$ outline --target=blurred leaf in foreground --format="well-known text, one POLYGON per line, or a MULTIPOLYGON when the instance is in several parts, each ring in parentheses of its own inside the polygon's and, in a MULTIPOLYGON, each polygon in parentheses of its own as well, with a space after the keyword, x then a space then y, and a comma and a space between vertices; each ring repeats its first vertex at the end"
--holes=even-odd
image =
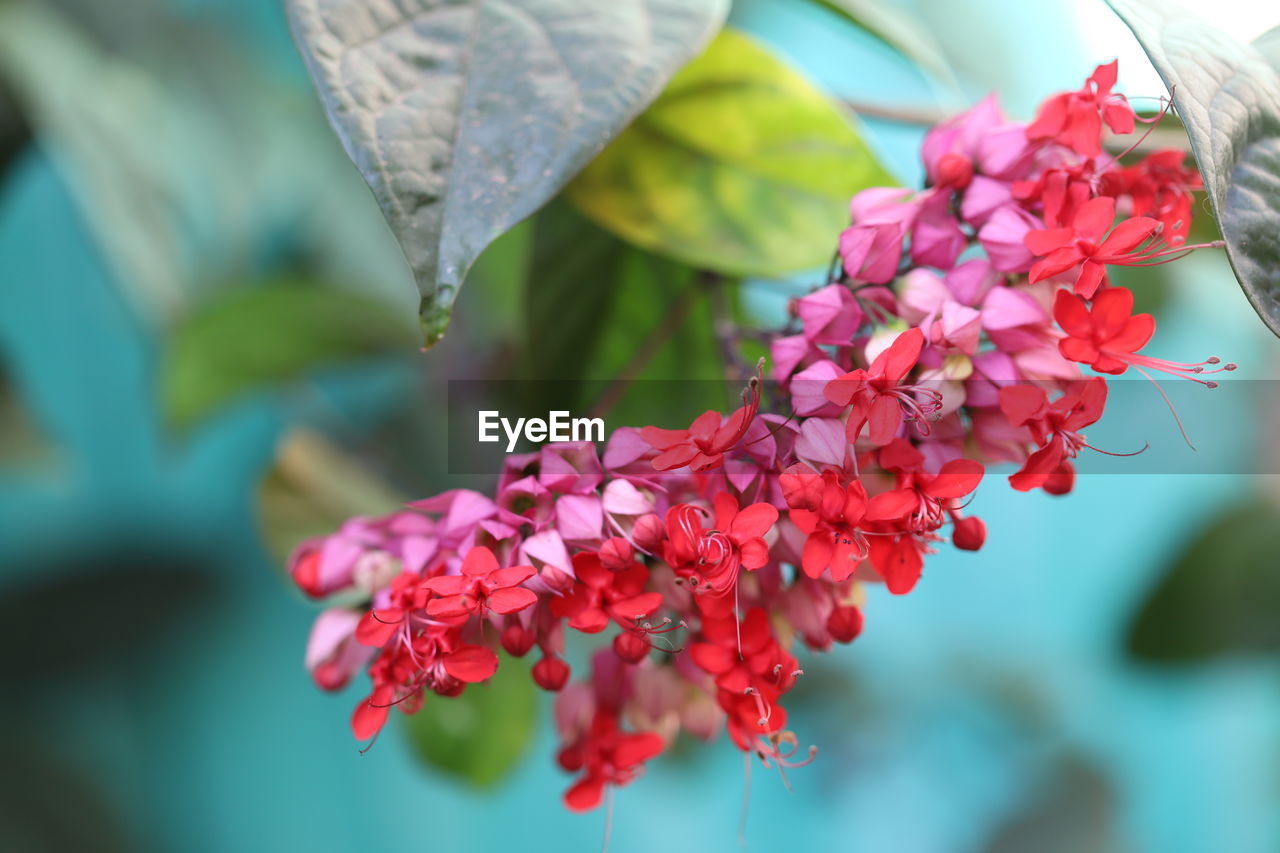
POLYGON ((468 685, 464 693, 456 697, 428 695, 421 709, 403 720, 414 752, 427 765, 445 771, 481 788, 493 786, 512 769, 528 749, 537 715, 537 690, 525 662, 504 655, 497 672, 488 682, 468 685))
POLYGON ((754 39, 727 29, 696 59, 675 76, 662 96, 568 186, 568 197, 592 219, 637 246, 696 267, 734 276, 775 276, 818 267, 830 261, 839 231, 848 223, 848 199, 862 188, 894 184, 847 116, 806 79, 754 39))
POLYGON ((404 352, 415 338, 411 327, 398 313, 380 301, 303 280, 280 279, 222 295, 178 324, 170 333, 162 380, 164 410, 172 424, 187 426, 247 392, 299 379, 310 370, 367 357, 404 352))
POLYGON ((385 514, 400 508, 408 499, 375 474, 357 458, 318 433, 304 429, 295 429, 280 441, 275 463, 262 482, 258 495, 259 516, 266 545, 281 566, 290 552, 303 540, 330 533, 351 516, 385 514))
POLYGON ((1261 497, 1235 506, 1211 521, 1172 563, 1131 624, 1127 640, 1129 654, 1142 660, 1164 662, 1191 662, 1231 653, 1275 652, 1280 646, 1280 573, 1277 569, 1277 556, 1280 552, 1280 509, 1261 497))

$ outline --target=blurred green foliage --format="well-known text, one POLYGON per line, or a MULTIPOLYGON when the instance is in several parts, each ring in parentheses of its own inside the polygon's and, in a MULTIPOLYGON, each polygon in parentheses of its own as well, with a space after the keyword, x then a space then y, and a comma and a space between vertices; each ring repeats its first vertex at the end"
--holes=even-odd
POLYGON ((865 187, 894 184, 847 117, 820 91, 753 38, 726 29, 706 51, 677 74, 661 97, 569 185, 568 197, 595 221, 636 245, 707 270, 740 276, 776 276, 821 266, 830 259, 836 236, 848 219, 848 198, 865 187))
POLYGON ((480 788, 491 787, 514 767, 528 749, 537 720, 538 692, 525 661, 503 655, 497 673, 487 682, 469 685, 460 696, 447 699, 429 694, 421 709, 403 720, 413 750, 428 765, 451 773, 480 788))
POLYGON ((223 292, 176 324, 170 332, 161 380, 163 407, 171 423, 186 427, 253 391, 282 386, 303 376, 309 370, 348 363, 359 359, 402 352, 414 345, 413 328, 383 303, 355 293, 319 286, 315 282, 288 277, 223 292))
POLYGON ((1157 586, 1141 606, 1129 630, 1127 641, 1128 652, 1141 661, 1164 663, 1202 662, 1223 655, 1274 652, 1280 649, 1280 574, 1276 570, 1275 554, 1280 553, 1280 509, 1270 499, 1260 496, 1227 508, 1195 534, 1186 548, 1176 553, 1157 586))

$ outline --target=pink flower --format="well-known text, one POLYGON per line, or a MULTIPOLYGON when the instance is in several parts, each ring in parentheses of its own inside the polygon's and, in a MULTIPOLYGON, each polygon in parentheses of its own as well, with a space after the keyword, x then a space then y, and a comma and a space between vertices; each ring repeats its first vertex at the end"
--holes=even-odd
POLYGON ((803 325, 805 339, 813 344, 848 345, 863 322, 863 313, 851 291, 843 285, 833 284, 818 290, 798 300, 796 309, 803 325))
POLYGON ((323 689, 333 691, 342 689, 359 669, 366 665, 374 650, 358 642, 355 637, 355 630, 361 620, 361 614, 345 608, 330 608, 320 613, 313 625, 306 652, 305 662, 316 684, 323 689))
POLYGON ((1036 258, 1024 243, 1027 233, 1042 227, 1042 223, 1029 213, 1013 205, 1006 205, 993 213, 978 233, 978 238, 993 267, 1003 272, 1015 273, 1028 271, 1036 258))

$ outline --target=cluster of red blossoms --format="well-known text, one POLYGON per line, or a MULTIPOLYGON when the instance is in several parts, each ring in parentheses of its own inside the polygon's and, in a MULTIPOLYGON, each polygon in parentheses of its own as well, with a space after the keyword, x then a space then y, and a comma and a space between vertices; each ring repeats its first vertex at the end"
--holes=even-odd
POLYGON ((1129 166, 1104 152, 1103 133, 1130 134, 1137 118, 1124 96, 1112 93, 1117 66, 1100 66, 1081 90, 1049 98, 1029 125, 1008 122, 992 97, 927 134, 922 151, 929 186, 922 191, 878 187, 857 194, 829 284, 794 302, 790 327, 772 339, 774 411, 761 411, 762 377, 752 379, 736 412, 706 412, 684 429, 620 429, 600 452, 590 443, 557 444, 507 460, 494 496, 453 490, 378 519, 354 518, 330 536, 301 544, 291 561, 292 577, 309 596, 359 595, 366 607, 335 606, 318 616, 306 660, 319 686, 336 691, 365 668, 373 684, 351 719, 356 738, 374 738, 394 707, 407 713, 493 677, 501 649, 514 658, 536 653, 532 679, 556 697, 561 766, 577 775, 564 800, 575 811, 596 807, 610 787, 628 784, 682 732, 708 740, 724 729, 735 747, 779 768, 804 763, 782 702, 801 674, 797 650, 823 651, 860 635, 864 583, 882 583, 894 594, 907 594, 921 577, 925 557, 947 537, 958 548, 976 552, 987 537, 984 522, 964 512, 989 463, 1013 463, 1012 488, 1064 494, 1074 485, 1073 459, 1088 446, 1081 430, 1100 419, 1108 396, 1104 375, 1157 370, 1201 382, 1217 359, 1183 365, 1140 354, 1156 330, 1151 315, 1133 313, 1133 294, 1108 282, 1108 266, 1161 263, 1184 254, 1198 176, 1179 151, 1158 151, 1129 166), (565 652, 566 630, 606 638, 575 682, 565 652))

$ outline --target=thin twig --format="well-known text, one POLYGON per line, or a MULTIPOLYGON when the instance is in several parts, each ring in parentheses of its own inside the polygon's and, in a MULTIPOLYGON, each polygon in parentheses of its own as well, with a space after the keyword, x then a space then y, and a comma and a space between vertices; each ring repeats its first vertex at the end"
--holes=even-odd
POLYGON ((699 280, 706 289, 709 297, 712 314, 713 330, 720 352, 726 379, 736 382, 745 381, 751 374, 749 367, 744 362, 738 349, 738 341, 739 329, 732 316, 726 296, 727 283, 724 277, 712 271, 704 271, 699 274, 699 280))
POLYGON ((617 403, 628 388, 687 318, 699 289, 695 286, 689 286, 683 290, 672 305, 668 313, 646 337, 616 379, 612 381, 590 411, 590 417, 604 417, 617 403))
MULTIPOLYGON (((890 122, 915 126, 930 127, 946 120, 952 116, 935 108, 919 106, 903 106, 869 102, 853 99, 844 99, 843 104, 858 115, 890 122)), ((1156 150, 1169 149, 1187 149, 1186 132, 1176 128, 1156 128, 1133 153, 1145 153, 1156 150)), ((1130 144, 1122 137, 1108 137, 1104 144, 1108 151, 1119 153, 1127 150, 1130 144)))

